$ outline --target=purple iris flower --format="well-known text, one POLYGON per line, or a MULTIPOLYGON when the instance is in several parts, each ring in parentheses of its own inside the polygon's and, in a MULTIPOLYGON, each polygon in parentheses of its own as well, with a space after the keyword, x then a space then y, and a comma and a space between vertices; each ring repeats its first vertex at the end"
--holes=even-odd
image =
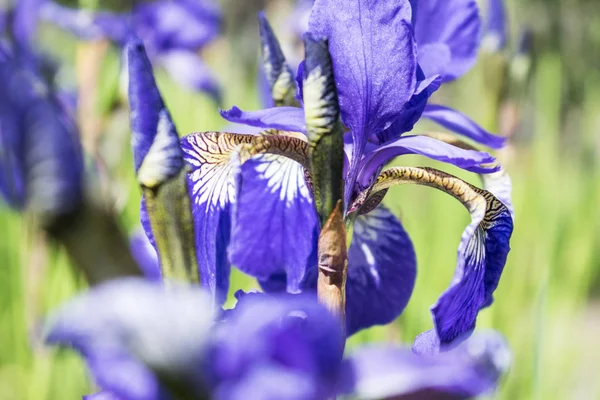
MULTIPOLYGON (((472 222, 463 233, 454 280, 433 308, 437 348, 443 347, 473 329, 478 311, 490 304, 507 256, 512 226, 509 179, 489 154, 451 145, 452 140, 439 140, 425 135, 404 135, 423 115, 474 141, 495 148, 501 147, 505 139, 486 132, 465 116, 446 107, 426 105, 428 98, 441 84, 464 73, 475 59, 479 37, 479 20, 474 1, 447 2, 435 8, 429 0, 414 2, 403 1, 395 3, 364 1, 343 4, 336 0, 317 0, 310 18, 310 33, 328 39, 342 120, 348 131, 345 135, 347 162, 345 173, 346 224, 353 224, 353 236, 350 248, 347 284, 347 330, 349 334, 373 325, 389 323, 402 312, 412 292, 416 268, 413 246, 399 220, 379 203, 390 186, 385 181, 425 184, 446 191, 461 201, 472 214, 472 222), (380 175, 383 165, 402 154, 418 154, 482 174, 487 193, 443 173, 428 169, 397 169, 380 175), (436 65, 435 51, 447 55, 445 63, 436 65), (455 192, 460 187, 474 196, 471 201, 455 192), (430 26, 426 21, 438 21, 430 26)), ((263 281, 265 290, 284 289, 294 292, 316 287, 316 237, 319 228, 310 189, 304 181, 304 169, 297 163, 284 166, 280 161, 244 163, 238 176, 233 173, 238 170, 225 159, 217 173, 204 153, 208 136, 190 135, 181 142, 195 171, 192 180, 200 187, 223 188, 236 179, 238 191, 211 192, 222 204, 217 210, 225 214, 230 204, 236 204, 230 242, 223 240, 217 246, 223 253, 227 247, 232 264, 263 281), (202 174, 210 168, 214 175, 202 174)), ((235 107, 221 114, 230 121, 260 127, 305 133, 308 118, 304 108, 282 106, 254 112, 245 112, 235 107)), ((230 232, 226 227, 216 234, 229 239, 230 232)), ((311 71, 303 71, 305 82, 311 71)))
POLYGON ((145 400, 171 399, 171 393, 185 394, 184 398, 313 400, 329 398, 336 395, 353 395, 363 399, 389 398, 406 399, 439 397, 464 399, 491 392, 511 361, 504 339, 495 333, 476 334, 456 348, 442 354, 420 356, 403 347, 389 344, 373 345, 358 349, 342 360, 344 337, 338 322, 313 296, 249 294, 242 296, 235 307, 218 317, 212 315, 209 296, 199 288, 174 286, 170 288, 137 279, 127 279, 103 284, 63 305, 48 319, 47 342, 75 348, 85 358, 95 380, 104 391, 86 398, 93 399, 145 400))
POLYGON ((132 36, 137 36, 143 40, 150 58, 156 66, 160 66, 166 70, 172 78, 183 87, 208 93, 218 101, 220 97, 220 89, 212 74, 197 52, 218 35, 221 22, 221 16, 219 8, 209 0, 183 0, 144 2, 137 4, 130 12, 121 14, 105 11, 93 11, 68 8, 49 0, 26 0, 39 3, 39 17, 43 20, 51 22, 67 30, 83 40, 109 39, 117 45, 123 47, 132 36))
POLYGON ((83 192, 82 172, 83 168, 83 158, 79 144, 78 132, 68 113, 49 84, 29 60, 32 59, 15 45, 12 49, 0 48, 0 88, 3 94, 0 104, 0 195, 12 206, 19 209, 25 208, 41 216, 50 218, 72 212, 81 204, 83 192))

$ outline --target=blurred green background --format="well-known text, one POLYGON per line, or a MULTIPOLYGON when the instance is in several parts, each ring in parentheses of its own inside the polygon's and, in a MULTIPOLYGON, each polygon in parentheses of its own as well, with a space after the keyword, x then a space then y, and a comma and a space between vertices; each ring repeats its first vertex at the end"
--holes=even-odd
MULTIPOLYGON (((459 108, 489 130, 510 136, 509 146, 496 154, 511 174, 516 218, 511 252, 493 306, 480 314, 477 327, 497 329, 507 337, 513 351, 514 363, 494 399, 600 399, 600 383, 596 366, 600 358, 600 212, 600 54, 600 4, 595 0, 507 0, 511 36, 508 48, 498 55, 482 51, 477 67, 456 82, 445 86, 431 101, 459 108), (517 55, 518 35, 524 28, 532 31, 531 45, 526 54, 517 55)), ((42 236, 31 229, 31 222, 0 206, 0 400, 76 399, 95 390, 80 359, 73 353, 42 346, 43 315, 85 286, 83 279, 72 270, 62 251, 47 246, 42 236)), ((47 26, 40 38, 42 45, 66 64, 60 76, 66 85, 76 85, 76 70, 87 62, 100 67, 96 73, 79 79, 93 79, 80 93, 92 99, 83 113, 87 146, 104 160, 100 163, 90 161, 90 174, 120 215, 125 230, 137 229, 140 192, 135 183, 129 149, 128 114, 120 103, 119 52, 101 43, 77 43, 71 36, 47 26)), ((449 283, 453 273, 460 236, 470 217, 460 204, 443 193, 420 187, 397 187, 385 201, 403 221, 415 244, 419 270, 415 292, 404 314, 391 326, 375 328, 351 338, 350 347, 369 340, 390 340, 411 343, 416 334, 432 327, 429 308, 449 283)), ((260 108, 255 86, 258 45, 255 11, 265 8, 288 52, 293 51, 292 36, 286 28, 293 5, 285 1, 222 0, 225 14, 224 35, 202 53, 224 87, 224 107, 260 108)), ((181 134, 224 128, 215 104, 204 96, 190 93, 175 85, 162 71, 157 71, 159 84, 181 134)), ((395 162, 414 165, 435 165, 478 184, 478 177, 413 156, 405 156, 395 162)), ((254 287, 253 281, 235 272, 231 290, 254 287)), ((438 128, 426 124, 416 126, 416 133, 438 128)), ((99 2, 87 1, 87 6, 97 6, 99 2)))

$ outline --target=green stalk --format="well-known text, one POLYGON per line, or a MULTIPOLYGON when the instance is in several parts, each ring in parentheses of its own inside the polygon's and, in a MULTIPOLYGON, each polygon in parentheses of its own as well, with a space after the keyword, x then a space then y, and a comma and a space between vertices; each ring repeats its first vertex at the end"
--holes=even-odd
POLYGON ((194 246, 195 241, 193 229, 190 198, 187 192, 187 170, 183 167, 177 175, 154 188, 142 187, 146 203, 146 206, 160 259, 161 271, 164 279, 169 280, 173 279, 199 283, 199 276, 197 266, 197 259, 194 246))

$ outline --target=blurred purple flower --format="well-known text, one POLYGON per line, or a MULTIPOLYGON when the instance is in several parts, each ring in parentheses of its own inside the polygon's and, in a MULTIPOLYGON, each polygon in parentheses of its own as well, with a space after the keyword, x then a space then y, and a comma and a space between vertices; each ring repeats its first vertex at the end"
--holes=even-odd
POLYGON ((220 100, 220 89, 209 69, 200 58, 198 51, 218 35, 221 22, 221 15, 218 7, 209 0, 183 0, 146 2, 138 4, 128 13, 119 14, 105 11, 93 11, 69 8, 47 0, 27 0, 41 2, 39 13, 41 19, 55 24, 67 30, 83 40, 109 39, 122 48, 132 36, 141 37, 153 63, 167 70, 173 79, 184 87, 208 93, 218 101, 220 100))
POLYGON ((505 5, 503 0, 488 0, 487 15, 483 38, 482 48, 490 52, 499 52, 506 46, 507 38, 507 26, 505 5))
POLYGON ((414 399, 435 395, 461 399, 469 398, 492 391, 510 363, 510 355, 503 339, 496 333, 473 335, 470 339, 447 352, 433 356, 420 356, 403 347, 391 345, 373 345, 360 349, 342 361, 343 334, 337 320, 312 297, 305 295, 280 295, 248 294, 241 297, 235 309, 227 312, 224 319, 213 324, 209 297, 198 288, 174 286, 168 289, 145 281, 130 279, 103 284, 61 306, 49 319, 47 342, 72 347, 83 355, 96 381, 106 391, 88 398, 99 399, 144 400, 167 399, 171 390, 183 390, 190 398, 243 399, 313 400, 330 398, 336 395, 355 395, 363 399, 387 398, 414 399))
POLYGON ((0 59, 0 90, 3 94, 0 104, 0 194, 12 206, 20 209, 26 208, 43 216, 55 216, 71 212, 80 204, 83 194, 83 159, 76 127, 51 86, 46 82, 29 57, 23 57, 17 44, 13 49, 2 48, 0 59))

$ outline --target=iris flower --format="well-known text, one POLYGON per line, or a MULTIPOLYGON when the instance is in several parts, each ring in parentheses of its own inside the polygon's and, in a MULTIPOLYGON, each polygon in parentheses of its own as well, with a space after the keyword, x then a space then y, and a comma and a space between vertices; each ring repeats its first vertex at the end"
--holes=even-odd
POLYGON ((338 321, 310 295, 281 295, 247 294, 240 296, 236 307, 221 315, 211 314, 211 297, 199 287, 173 286, 169 288, 143 280, 130 278, 103 284, 61 306, 47 321, 47 339, 49 343, 72 347, 83 355, 95 380, 104 391, 85 399, 139 400, 188 399, 248 399, 315 400, 340 395, 353 395, 361 399, 411 399, 439 397, 464 399, 491 392, 511 360, 504 340, 495 333, 478 333, 451 351, 433 356, 418 356, 408 348, 387 344, 369 345, 354 351, 343 359, 343 333, 338 321))
MULTIPOLYGON (((448 2, 438 7, 430 1, 389 3, 372 1, 342 2, 335 0, 320 0, 315 3, 310 19, 310 35, 328 39, 341 120, 347 131, 344 136, 346 153, 344 202, 346 224, 353 234, 349 252, 346 313, 348 335, 372 325, 389 323, 401 314, 413 290, 416 271, 414 249, 400 221, 380 203, 388 189, 395 184, 416 183, 443 190, 462 202, 471 214, 472 220, 462 236, 454 279, 433 307, 434 329, 417 339, 422 351, 437 351, 473 329, 478 311, 490 305, 507 257, 512 226, 509 179, 492 157, 455 138, 440 140, 424 135, 404 135, 421 116, 426 116, 477 142, 496 148, 502 146, 504 139, 486 132, 465 116, 446 107, 426 105, 428 98, 442 83, 460 76, 474 63, 479 39, 479 20, 476 5, 473 1, 448 2), (402 154, 418 154, 481 174, 487 191, 479 189, 443 172, 427 168, 397 167, 382 171, 385 164, 402 154)), ((181 143, 187 163, 191 166, 190 183, 198 257, 207 277, 227 276, 231 264, 260 280, 266 291, 285 290, 293 293, 316 288, 316 239, 320 229, 310 185, 304 180, 311 172, 305 162, 306 143, 303 134, 278 133, 267 137, 209 132, 185 136, 181 143), (270 145, 285 147, 286 154, 266 154, 251 158, 240 167, 237 153, 241 145, 266 138, 270 145)), ((244 112, 235 107, 222 113, 229 121, 289 132, 305 132, 308 124, 320 123, 320 106, 324 101, 318 85, 307 87, 307 82, 326 82, 323 65, 307 70, 302 63, 295 82, 303 81, 296 99, 304 108, 287 105, 254 112, 244 112)), ((284 64, 275 38, 262 42, 273 65, 265 72, 274 93, 282 92, 280 83, 289 81, 289 68, 284 64)), ((227 293, 227 279, 216 279, 209 287, 217 293, 227 293)))
POLYGON ((80 205, 83 195, 83 184, 82 179, 83 161, 76 127, 50 85, 45 80, 42 75, 16 47, 12 49, 2 46, 0 50, 0 87, 3 94, 0 104, 0 194, 8 204, 18 209, 26 209, 42 216, 51 218, 71 212, 80 205))
POLYGON ((92 40, 107 39, 121 47, 133 36, 141 38, 146 46, 149 56, 156 66, 161 66, 168 72, 172 79, 183 87, 204 92, 219 100, 220 90, 209 69, 202 60, 198 51, 218 36, 221 20, 219 8, 209 0, 184 0, 145 2, 138 3, 130 12, 120 14, 106 11, 94 11, 67 8, 50 0, 23 0, 30 3, 32 7, 39 7, 39 15, 41 19, 55 24, 84 40, 92 40))

